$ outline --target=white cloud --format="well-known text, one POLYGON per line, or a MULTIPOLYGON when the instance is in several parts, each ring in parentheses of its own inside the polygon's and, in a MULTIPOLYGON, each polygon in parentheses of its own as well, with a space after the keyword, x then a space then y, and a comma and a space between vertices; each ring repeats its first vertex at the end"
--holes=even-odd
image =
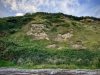
POLYGON ((1 0, 1 1, 4 5, 6 7, 10 7, 11 10, 17 10, 17 4, 16 0, 1 0))
POLYGON ((25 14, 21 13, 16 13, 16 16, 23 16, 25 14))
POLYGON ((5 6, 6 7, 10 6, 10 9, 17 12, 34 12, 41 11, 43 10, 41 10, 44 5, 45 9, 43 11, 48 10, 48 13, 50 9, 51 11, 51 9, 57 11, 62 11, 66 13, 68 13, 70 12, 68 11, 73 12, 73 8, 72 11, 69 6, 68 8, 68 4, 71 5, 78 5, 78 3, 79 5, 78 0, 1 0, 2 2, 5 6))
POLYGON ((40 0, 35 0, 37 1, 33 0, 1 0, 1 1, 5 6, 6 7, 11 7, 9 8, 13 11, 20 12, 34 12, 38 11, 38 7, 37 9, 38 3, 36 6, 36 2, 40 0))
POLYGON ((100 8, 97 9, 96 7, 92 8, 90 8, 91 6, 90 0, 87 0, 87 3, 86 3, 82 5, 79 3, 79 0, 1 0, 1 2, 5 5, 3 6, 8 7, 12 10, 10 11, 13 11, 17 13, 22 12, 20 13, 33 12, 41 11, 46 12, 62 12, 62 13, 74 15, 80 16, 84 15, 82 16, 89 15, 93 15, 97 12, 92 12, 96 10, 98 12, 100 9, 100 8))

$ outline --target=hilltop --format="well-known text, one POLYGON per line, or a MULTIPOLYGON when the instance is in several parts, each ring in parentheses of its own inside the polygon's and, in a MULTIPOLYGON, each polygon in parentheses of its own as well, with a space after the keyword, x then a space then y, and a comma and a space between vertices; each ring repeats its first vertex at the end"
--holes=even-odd
POLYGON ((52 47, 60 49, 65 48, 71 49, 74 48, 91 49, 99 49, 100 47, 99 41, 100 35, 99 37, 100 31, 100 19, 92 17, 77 17, 69 15, 66 15, 62 13, 48 13, 39 12, 35 13, 32 14, 28 13, 27 13, 23 16, 19 17, 15 17, 1 18, 0 22, 1 28, 0 26, 1 36, 6 33, 8 35, 10 39, 14 39, 16 41, 21 41, 26 39, 27 38, 28 38, 27 41, 32 42, 32 41, 36 41, 41 44, 46 46, 49 47, 47 48, 52 47))
POLYGON ((99 41, 100 35, 100 18, 90 17, 89 16, 83 17, 78 17, 61 13, 52 13, 39 12, 35 13, 27 13, 23 16, 10 17, 0 18, 0 50, 1 48, 0 55, 1 53, 0 58, 2 60, 1 65, 2 63, 3 62, 8 63, 12 62, 14 64, 21 65, 23 64, 28 66, 32 66, 36 68, 73 68, 73 65, 75 68, 79 68, 79 66, 82 66, 82 68, 86 68, 91 66, 92 68, 100 67, 100 66, 97 65, 100 64, 99 56, 100 50, 99 52, 100 46, 100 39, 99 41), (42 66, 37 66, 37 65, 41 65, 42 66), (8 61, 10 62, 5 62, 8 61), (89 63, 84 63, 87 62, 89 63), (95 65, 93 64, 96 63, 95 65), (52 63, 52 67, 51 65, 52 63))

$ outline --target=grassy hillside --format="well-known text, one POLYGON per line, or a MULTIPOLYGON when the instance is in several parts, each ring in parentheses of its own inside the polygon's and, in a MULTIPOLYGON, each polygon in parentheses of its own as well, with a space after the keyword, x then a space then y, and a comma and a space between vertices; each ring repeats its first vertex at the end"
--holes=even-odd
POLYGON ((27 13, 23 16, 17 17, 12 17, 0 18, 0 66, 7 66, 9 67, 14 66, 19 66, 27 68, 67 68, 71 69, 76 68, 100 68, 100 60, 99 56, 100 52, 100 39, 99 41, 100 35, 100 18, 88 17, 78 17, 61 13, 50 13, 39 12, 35 13, 31 13, 33 14, 27 13))

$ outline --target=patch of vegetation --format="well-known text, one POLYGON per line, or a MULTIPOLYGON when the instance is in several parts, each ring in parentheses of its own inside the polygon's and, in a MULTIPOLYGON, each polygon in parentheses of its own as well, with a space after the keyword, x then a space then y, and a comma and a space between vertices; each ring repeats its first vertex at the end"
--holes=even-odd
POLYGON ((4 60, 0 60, 0 67, 14 67, 15 65, 13 62, 4 60))
POLYGON ((46 28, 51 28, 49 27, 53 26, 51 22, 47 21, 44 22, 44 23, 46 26, 46 28))
POLYGON ((55 26, 53 26, 51 30, 51 32, 57 32, 57 27, 55 26))
POLYGON ((66 28, 70 26, 70 24, 63 24, 60 26, 66 27, 66 28))
POLYGON ((61 13, 50 13, 38 12, 36 13, 31 13, 33 14, 27 13, 23 16, 16 17, 12 17, 0 18, 0 67, 1 67, 20 66, 24 68, 64 68, 68 69, 85 68, 89 68, 93 69, 96 68, 100 68, 100 60, 99 56, 100 52, 100 47, 99 42, 100 35, 98 35, 100 32, 100 19, 98 18, 90 17, 78 17, 61 13), (41 40, 30 40, 33 39, 34 35, 28 35, 26 34, 29 29, 31 26, 31 24, 43 24, 45 25, 43 31, 43 32, 47 34, 47 35, 50 40, 43 39, 41 40), (64 35, 62 34, 66 34, 69 33, 74 35, 67 40, 62 42, 55 41, 55 39, 57 36, 59 34, 64 35), (77 48, 77 49, 71 47, 75 44, 78 44, 86 47, 86 49, 77 48), (96 27, 95 27, 91 25, 95 25, 91 23, 86 21, 86 20, 87 18, 91 19, 97 23, 96 27), (58 47, 50 48, 45 48, 49 45, 51 45, 54 44, 58 47), (79 21, 84 19, 85 20, 84 22, 80 22, 82 21, 79 21), (62 46, 62 47, 65 47, 61 49, 57 49, 62 46))
POLYGON ((14 63, 15 65, 19 66, 19 65, 23 67, 22 65, 29 67, 40 68, 70 68, 68 69, 77 68, 94 68, 93 66, 97 67, 98 68, 99 68, 99 59, 97 59, 98 62, 96 64, 98 65, 94 65, 94 63, 92 63, 96 57, 98 57, 100 53, 100 50, 93 50, 77 49, 67 49, 59 50, 55 48, 53 49, 49 49, 45 48, 45 46, 34 43, 32 42, 30 43, 26 42, 28 43, 21 42, 15 43, 13 40, 13 43, 10 39, 8 42, 8 45, 6 42, 6 46, 5 44, 3 44, 2 49, 0 52, 0 60, 2 60, 1 65, 2 66, 10 66, 11 65, 12 67, 14 63), (12 61, 13 64, 10 64, 12 61), (8 63, 6 61, 10 62, 9 63, 9 64, 8 63), (3 47, 4 47, 6 48, 3 49, 3 47), (4 63, 5 61, 5 64, 2 64, 4 63), (6 63, 8 64, 8 65, 6 65, 6 63), (66 66, 66 67, 64 66, 65 64, 66 66), (39 66, 40 65, 42 66, 39 66))
POLYGON ((72 22, 72 25, 75 26, 77 25, 76 22, 72 22))

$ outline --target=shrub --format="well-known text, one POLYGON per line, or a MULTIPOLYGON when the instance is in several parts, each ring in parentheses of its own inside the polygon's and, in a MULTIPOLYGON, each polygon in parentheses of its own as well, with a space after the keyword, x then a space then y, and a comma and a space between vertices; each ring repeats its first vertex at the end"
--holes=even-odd
POLYGON ((77 25, 76 22, 72 22, 72 25, 75 26, 77 25))
POLYGON ((43 23, 46 25, 46 28, 50 28, 52 26, 51 22, 47 21, 43 23))
POLYGON ((67 23, 68 24, 63 24, 60 26, 62 26, 67 28, 71 25, 67 23))

